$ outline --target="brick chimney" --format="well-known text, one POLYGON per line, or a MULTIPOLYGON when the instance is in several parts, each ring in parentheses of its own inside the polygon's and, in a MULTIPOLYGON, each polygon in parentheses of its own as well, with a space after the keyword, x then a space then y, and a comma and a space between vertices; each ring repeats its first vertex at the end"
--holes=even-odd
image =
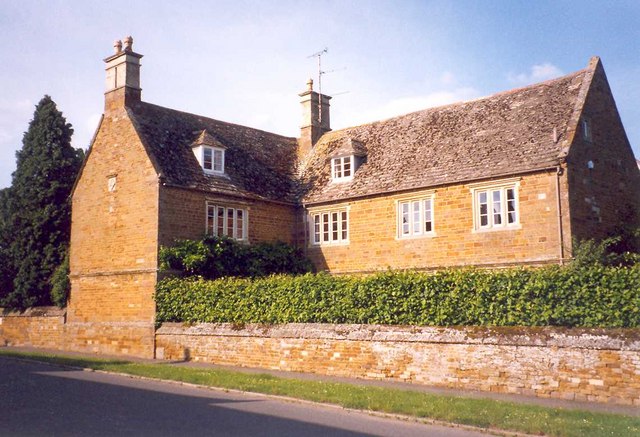
POLYGON ((141 101, 140 74, 140 59, 142 55, 132 51, 133 38, 129 36, 122 41, 118 40, 114 41, 114 46, 115 54, 103 60, 106 64, 105 112, 126 106, 131 106, 136 103, 141 101))
POLYGON ((313 91, 313 80, 309 79, 307 83, 307 90, 299 94, 303 112, 303 116, 300 137, 298 143, 298 148, 299 156, 303 157, 310 152, 315 144, 322 135, 331 130, 330 125, 330 105, 329 101, 332 97, 313 91))

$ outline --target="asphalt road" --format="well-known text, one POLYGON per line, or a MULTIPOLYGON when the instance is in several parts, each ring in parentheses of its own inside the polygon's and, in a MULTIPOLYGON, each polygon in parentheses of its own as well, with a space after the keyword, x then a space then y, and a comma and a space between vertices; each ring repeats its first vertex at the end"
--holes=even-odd
POLYGON ((479 437, 485 434, 458 429, 377 417, 336 408, 285 401, 257 395, 234 393, 131 378, 115 375, 66 369, 0 357, 0 436, 198 436, 202 435, 223 436, 414 436, 479 437))

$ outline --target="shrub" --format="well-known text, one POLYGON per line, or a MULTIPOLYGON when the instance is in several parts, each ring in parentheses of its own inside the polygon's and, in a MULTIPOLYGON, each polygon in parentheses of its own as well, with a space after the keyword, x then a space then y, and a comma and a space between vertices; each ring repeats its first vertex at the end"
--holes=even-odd
POLYGON ((70 271, 69 264, 69 254, 67 253, 62 262, 54 271, 50 280, 51 286, 51 300, 53 304, 61 308, 66 306, 71 287, 69 276, 70 271))
MULTIPOLYGON (((583 240, 574 240, 572 245, 573 257, 572 266, 579 268, 598 265, 609 266, 629 266, 640 262, 640 255, 632 240, 631 234, 626 234, 609 237, 599 241, 593 239, 583 240)), ((640 230, 634 233, 639 234, 640 230)))
POLYGON ((189 240, 177 240, 173 247, 162 247, 159 254, 161 270, 175 270, 182 276, 191 276, 195 275, 210 279, 232 276, 247 277, 260 277, 279 273, 300 274, 312 271, 312 264, 300 251, 285 243, 280 242, 246 245, 226 237, 207 236, 202 240, 197 241, 189 240))
POLYGON ((564 268, 556 266, 539 269, 511 269, 496 271, 472 270, 445 270, 432 274, 412 272, 386 272, 364 277, 333 277, 325 274, 293 276, 277 275, 257 279, 239 278, 224 278, 208 281, 200 277, 165 279, 157 284, 157 322, 304 323, 347 323, 436 326, 468 325, 475 326, 555 326, 578 327, 640 327, 640 265, 629 267, 596 266, 564 268))

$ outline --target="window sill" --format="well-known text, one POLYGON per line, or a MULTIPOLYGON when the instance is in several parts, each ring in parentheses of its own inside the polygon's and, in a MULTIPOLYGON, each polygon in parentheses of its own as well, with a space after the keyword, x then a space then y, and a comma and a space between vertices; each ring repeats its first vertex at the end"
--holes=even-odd
POLYGON ((396 235, 395 240, 400 241, 407 241, 425 239, 430 239, 438 236, 436 232, 430 232, 428 233, 417 235, 397 236, 396 235))
POLYGON ((349 182, 353 180, 353 177, 347 177, 345 178, 332 178, 332 183, 344 183, 349 182))
POLYGON ((207 176, 214 176, 221 177, 229 179, 229 175, 224 172, 219 172, 211 170, 207 170, 203 169, 204 174, 207 176))
POLYGON ((342 241, 340 242, 335 242, 315 243, 311 243, 309 244, 309 248, 319 248, 336 247, 347 246, 351 243, 348 241, 342 241))
POLYGON ((521 224, 516 224, 518 225, 512 225, 499 227, 485 228, 476 229, 472 229, 472 233, 490 233, 492 232, 511 231, 523 229, 521 224))

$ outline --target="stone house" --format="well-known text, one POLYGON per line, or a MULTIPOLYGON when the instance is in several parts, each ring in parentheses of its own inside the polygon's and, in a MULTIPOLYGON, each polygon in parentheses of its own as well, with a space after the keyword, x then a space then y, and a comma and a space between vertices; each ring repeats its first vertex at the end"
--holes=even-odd
POLYGON ((226 236, 249 243, 278 240, 302 247, 318 269, 336 273, 369 272, 378 270, 473 265, 489 267, 561 263, 571 256, 571 240, 605 236, 625 224, 637 224, 640 208, 640 175, 599 58, 592 58, 587 68, 557 79, 471 101, 433 108, 381 121, 335 131, 330 129, 330 97, 315 92, 311 81, 300 95, 304 122, 298 139, 153 105, 141 100, 140 55, 134 51, 129 37, 106 60, 105 110, 73 192, 70 270, 72 287, 65 326, 75 349, 153 357, 155 304, 152 299, 158 272, 158 248, 180 238, 200 238, 206 233, 226 236))

